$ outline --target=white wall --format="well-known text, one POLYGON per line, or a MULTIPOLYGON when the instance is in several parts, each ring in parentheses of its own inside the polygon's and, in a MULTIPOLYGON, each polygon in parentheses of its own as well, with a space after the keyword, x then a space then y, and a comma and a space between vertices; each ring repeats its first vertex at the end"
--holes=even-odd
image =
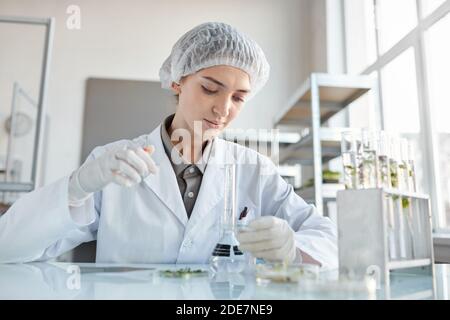
POLYGON ((327 72, 327 43, 326 12, 326 0, 313 0, 309 1, 310 11, 311 40, 311 70, 317 72, 327 72))
POLYGON ((336 73, 337 74, 346 72, 345 67, 344 33, 343 22, 343 0, 309 0, 311 19, 310 17, 311 37, 311 70, 318 72, 336 73))
POLYGON ((56 18, 56 26, 48 96, 47 112, 50 116, 48 150, 44 184, 68 174, 80 164, 80 157, 85 81, 88 77, 157 80, 160 66, 169 53, 174 42, 185 32, 200 23, 208 21, 220 21, 229 23, 251 36, 262 46, 272 67, 271 77, 264 90, 245 106, 240 118, 236 120, 234 127, 271 128, 274 114, 284 105, 289 96, 311 71, 310 7, 313 0, 285 0, 281 1, 265 0, 217 0, 213 1, 201 0, 192 1, 172 0, 168 1, 68 0, 0 0, 0 15, 12 15, 56 18), (66 26, 68 5, 78 5, 81 10, 81 30, 69 30, 66 26))

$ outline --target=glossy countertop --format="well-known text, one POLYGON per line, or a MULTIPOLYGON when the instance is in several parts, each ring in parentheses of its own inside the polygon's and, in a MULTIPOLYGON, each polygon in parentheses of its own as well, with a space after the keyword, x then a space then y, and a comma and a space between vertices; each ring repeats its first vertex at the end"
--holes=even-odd
POLYGON ((261 278, 251 271, 237 274, 215 274, 209 271, 209 265, 171 265, 167 264, 129 265, 82 263, 40 262, 42 263, 12 264, 0 264, 0 299, 132 299, 205 300, 218 299, 222 300, 255 299, 267 300, 272 299, 430 299, 448 299, 449 265, 435 265, 435 287, 433 283, 430 268, 395 272, 390 277, 391 286, 389 291, 381 284, 365 279, 340 279, 337 270, 320 271, 312 277, 299 278, 296 282, 291 283, 270 281, 261 278), (171 277, 161 271, 178 269, 187 268, 206 271, 202 274, 186 277, 171 277))

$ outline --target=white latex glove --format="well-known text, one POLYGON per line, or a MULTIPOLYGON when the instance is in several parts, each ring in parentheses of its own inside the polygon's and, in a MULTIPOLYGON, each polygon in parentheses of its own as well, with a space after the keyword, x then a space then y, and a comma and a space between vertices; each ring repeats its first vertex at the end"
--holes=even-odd
POLYGON ((87 162, 72 174, 69 181, 69 204, 76 205, 86 199, 94 192, 101 190, 110 183, 114 182, 122 186, 130 187, 139 183, 151 173, 156 174, 158 169, 150 155, 154 150, 154 146, 144 148, 138 147, 129 147, 121 149, 107 151, 97 159, 87 162))
POLYGON ((287 221, 273 216, 265 216, 251 221, 245 231, 238 232, 237 239, 240 243, 239 248, 243 251, 249 251, 255 258, 262 258, 269 261, 274 261, 293 262, 296 257, 297 252, 295 244, 294 235, 295 233, 289 225, 287 221))

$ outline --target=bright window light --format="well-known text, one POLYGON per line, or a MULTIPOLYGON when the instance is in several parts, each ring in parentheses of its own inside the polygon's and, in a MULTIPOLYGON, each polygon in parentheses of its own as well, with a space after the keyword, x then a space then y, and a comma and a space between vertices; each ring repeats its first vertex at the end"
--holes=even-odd
POLYGON ((450 31, 450 14, 448 14, 435 24, 427 31, 426 36, 427 69, 428 73, 430 100, 431 107, 435 116, 433 123, 435 124, 434 131, 438 147, 438 155, 440 186, 439 186, 442 197, 441 202, 443 214, 441 220, 445 227, 450 227, 450 128, 449 122, 450 116, 450 99, 449 90, 450 86, 448 76, 450 73, 450 43, 448 39, 450 31))
POLYGON ((416 0, 376 0, 377 24, 379 39, 379 44, 380 54, 384 53, 400 40, 417 25, 417 15, 416 0))

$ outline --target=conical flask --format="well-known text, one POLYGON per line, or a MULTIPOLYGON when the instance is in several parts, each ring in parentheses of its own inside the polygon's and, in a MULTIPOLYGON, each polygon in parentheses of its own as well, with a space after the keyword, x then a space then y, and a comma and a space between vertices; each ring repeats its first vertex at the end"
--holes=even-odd
POLYGON ((235 206, 235 164, 227 164, 225 167, 225 187, 224 210, 220 220, 220 233, 219 242, 217 243, 210 259, 210 268, 215 273, 236 273, 244 271, 246 264, 246 260, 242 251, 238 248, 239 244, 235 235, 235 223, 236 219, 235 206))

